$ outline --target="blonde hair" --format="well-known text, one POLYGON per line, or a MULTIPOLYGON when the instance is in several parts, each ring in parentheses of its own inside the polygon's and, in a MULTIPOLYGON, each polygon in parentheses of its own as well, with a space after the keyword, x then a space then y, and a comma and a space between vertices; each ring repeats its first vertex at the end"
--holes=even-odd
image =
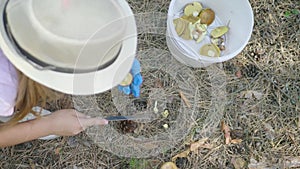
POLYGON ((31 109, 35 106, 45 107, 47 102, 48 101, 52 101, 60 98, 62 94, 61 94, 50 89, 32 80, 22 73, 22 72, 18 71, 19 82, 18 89, 17 97, 16 101, 15 110, 14 116, 7 122, 3 124, 6 125, 13 125, 17 123, 27 115, 27 114, 32 113, 36 116, 39 116, 39 112, 35 112, 31 109))

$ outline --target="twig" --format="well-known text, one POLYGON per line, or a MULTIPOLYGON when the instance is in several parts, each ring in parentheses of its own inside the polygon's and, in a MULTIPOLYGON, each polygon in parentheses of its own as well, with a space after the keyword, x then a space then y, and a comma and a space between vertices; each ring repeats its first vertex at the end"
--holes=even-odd
POLYGON ((191 105, 189 101, 185 96, 182 91, 179 91, 179 94, 182 99, 188 108, 191 108, 191 105))

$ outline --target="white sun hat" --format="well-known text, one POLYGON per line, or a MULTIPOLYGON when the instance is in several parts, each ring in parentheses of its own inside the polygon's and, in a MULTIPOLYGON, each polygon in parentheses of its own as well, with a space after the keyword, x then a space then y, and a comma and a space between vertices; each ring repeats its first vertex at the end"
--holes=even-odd
POLYGON ((137 32, 134 16, 126 0, 19 0, 0 0, 0 48, 15 67, 32 79, 52 89, 65 93, 77 95, 88 95, 103 92, 112 88, 120 83, 130 70, 136 52, 137 40, 137 32))

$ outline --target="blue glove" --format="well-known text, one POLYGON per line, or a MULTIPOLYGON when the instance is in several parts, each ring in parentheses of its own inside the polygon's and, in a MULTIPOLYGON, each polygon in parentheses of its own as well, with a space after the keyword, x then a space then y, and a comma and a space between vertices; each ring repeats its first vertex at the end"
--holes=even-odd
POLYGON ((143 80, 142 76, 140 72, 141 72, 140 62, 136 59, 135 58, 131 69, 130 72, 132 74, 133 78, 133 80, 131 84, 127 86, 123 86, 119 85, 118 88, 120 91, 127 95, 132 94, 133 94, 134 97, 139 97, 140 95, 140 87, 143 81, 143 80))

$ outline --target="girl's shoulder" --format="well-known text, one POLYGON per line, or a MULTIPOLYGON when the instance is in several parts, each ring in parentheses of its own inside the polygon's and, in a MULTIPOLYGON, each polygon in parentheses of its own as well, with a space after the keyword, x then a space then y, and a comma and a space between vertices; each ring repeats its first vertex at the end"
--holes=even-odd
POLYGON ((15 68, 9 61, 0 49, 0 116, 8 116, 12 114, 14 110, 14 107, 16 99, 18 87, 18 79, 17 72, 15 68))

